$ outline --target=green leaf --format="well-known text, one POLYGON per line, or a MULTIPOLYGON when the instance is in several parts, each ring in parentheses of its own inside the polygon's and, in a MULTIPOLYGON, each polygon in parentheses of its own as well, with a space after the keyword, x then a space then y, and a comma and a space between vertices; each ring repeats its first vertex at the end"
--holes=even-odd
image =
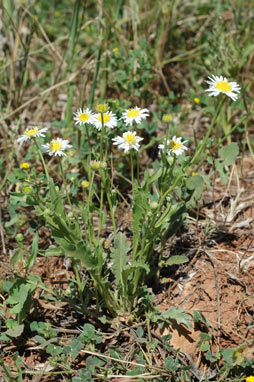
POLYGON ((172 256, 168 258, 165 262, 165 265, 168 266, 181 264, 185 263, 189 261, 188 257, 184 256, 182 256, 178 255, 180 256, 175 255, 177 256, 172 256))
POLYGON ((161 313, 160 319, 165 320, 176 320, 176 322, 180 325, 182 324, 186 326, 187 328, 192 329, 191 315, 185 313, 184 309, 177 307, 170 307, 168 310, 161 313))
POLYGON ((217 158, 215 161, 215 166, 217 171, 218 171, 221 178, 222 183, 225 184, 227 183, 228 177, 228 173, 225 168, 223 163, 221 163, 217 158))
POLYGON ((26 267, 28 268, 32 267, 35 261, 38 251, 38 246, 39 236, 37 231, 36 233, 33 240, 32 247, 32 251, 30 256, 28 257, 26 267))
POLYGON ((228 166, 234 164, 236 160, 236 158, 239 153, 239 148, 237 144, 237 143, 234 142, 230 144, 221 148, 219 151, 219 156, 223 161, 223 165, 228 166))
POLYGON ((13 264, 13 266, 19 261, 23 259, 23 251, 21 249, 16 249, 18 250, 15 250, 13 257, 12 255, 10 262, 12 266, 13 264))
POLYGON ((140 233, 141 228, 144 222, 146 213, 150 208, 148 201, 148 196, 150 195, 142 190, 137 189, 134 193, 134 197, 132 214, 133 224, 133 232, 137 234, 140 233))
POLYGON ((93 254, 86 246, 83 241, 78 242, 80 243, 74 244, 69 242, 63 239, 56 239, 56 240, 61 247, 65 255, 79 261, 84 265, 87 270, 96 270, 96 268, 98 264, 98 260, 93 254))
POLYGON ((158 168, 160 169, 156 171, 151 175, 150 175, 149 170, 146 170, 145 173, 145 187, 146 187, 152 184, 153 183, 161 176, 162 172, 162 168, 158 168))
POLYGON ((190 190, 192 190, 194 191, 192 195, 192 197, 196 200, 198 200, 200 197, 203 191, 204 187, 204 181, 202 176, 200 175, 197 175, 189 177, 186 183, 186 187, 190 190))
POLYGON ((21 325, 16 325, 18 326, 14 329, 9 329, 4 333, 11 337, 14 337, 15 338, 20 336, 23 332, 24 328, 24 324, 19 324, 21 325))
POLYGON ((45 255, 44 253, 43 256, 48 257, 63 256, 64 254, 63 250, 61 249, 63 248, 55 247, 51 247, 49 248, 45 251, 45 255))
POLYGON ((205 352, 209 350, 210 349, 210 345, 208 344, 203 344, 200 346, 200 350, 203 352, 205 352))
POLYGON ((200 322, 204 324, 209 330, 210 326, 204 315, 200 312, 194 310, 193 313, 193 321, 196 323, 200 322))
POLYGON ((118 283, 123 285, 123 270, 125 269, 129 259, 127 255, 130 249, 130 243, 126 241, 125 235, 121 232, 118 232, 114 248, 111 248, 112 269, 118 283))
POLYGON ((165 210, 155 224, 155 228, 157 228, 161 226, 170 219, 171 214, 172 204, 169 202, 167 205, 166 209, 165 210))

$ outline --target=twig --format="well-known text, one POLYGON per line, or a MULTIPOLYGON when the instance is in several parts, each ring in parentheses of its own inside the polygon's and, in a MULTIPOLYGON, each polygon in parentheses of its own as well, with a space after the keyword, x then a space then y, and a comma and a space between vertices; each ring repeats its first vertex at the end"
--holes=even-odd
POLYGON ((216 292, 217 302, 217 324, 218 340, 217 338, 218 345, 218 347, 220 343, 221 327, 221 318, 220 299, 220 293, 219 280, 219 276, 217 271, 217 267, 213 257, 206 251, 204 251, 211 263, 214 269, 215 279, 216 292))
POLYGON ((0 207, 0 233, 1 237, 2 245, 3 254, 6 255, 6 250, 4 236, 4 229, 2 223, 2 211, 0 207))

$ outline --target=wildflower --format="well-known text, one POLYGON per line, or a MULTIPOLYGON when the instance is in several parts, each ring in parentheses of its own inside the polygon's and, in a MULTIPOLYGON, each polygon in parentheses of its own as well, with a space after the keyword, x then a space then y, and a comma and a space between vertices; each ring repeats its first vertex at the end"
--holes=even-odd
POLYGON ((47 153, 51 156, 55 155, 56 156, 65 156, 67 155, 63 152, 64 150, 72 147, 72 145, 70 145, 68 140, 64 140, 60 138, 59 138, 49 141, 51 142, 41 146, 43 152, 47 153))
POLYGON ((87 188, 89 186, 89 182, 85 180, 81 182, 81 184, 83 188, 87 188))
POLYGON ((197 172, 192 172, 191 174, 192 176, 196 176, 197 174, 197 172))
POLYGON ((140 146, 139 143, 139 142, 144 139, 136 135, 136 132, 134 131, 135 132, 127 131, 129 132, 125 132, 122 137, 119 136, 115 138, 113 138, 114 143, 112 144, 116 145, 120 146, 118 147, 124 149, 124 152, 128 152, 131 148, 132 149, 138 150, 140 146))
POLYGON ((39 130, 38 127, 32 127, 34 128, 29 128, 24 131, 24 134, 18 137, 17 142, 21 142, 22 143, 29 140, 33 138, 42 137, 46 137, 44 136, 46 135, 42 134, 48 130, 48 128, 43 128, 39 130))
POLYGON ((195 97, 193 101, 195 102, 193 103, 199 104, 200 103, 200 99, 197 97, 195 97))
POLYGON ((142 122, 141 121, 142 119, 146 119, 149 114, 149 110, 147 109, 141 109, 138 107, 134 107, 136 108, 131 108, 126 110, 122 115, 122 118, 126 124, 132 126, 132 125, 134 121, 138 124, 142 122))
POLYGON ((174 136, 172 139, 166 141, 166 145, 162 144, 161 144, 158 146, 160 150, 164 150, 166 146, 166 151, 167 155, 171 155, 172 153, 176 155, 180 155, 183 154, 184 150, 187 150, 187 147, 184 145, 186 142, 187 141, 181 142, 181 139, 183 138, 174 136))
POLYGON ((109 112, 103 113, 99 113, 94 116, 93 121, 94 126, 100 131, 102 128, 102 118, 104 126, 106 126, 112 129, 113 128, 117 125, 117 119, 115 115, 111 111, 109 112))
POLYGON ((101 104, 97 104, 96 109, 97 112, 100 113, 105 113, 107 112, 109 108, 107 103, 103 103, 101 104))
POLYGON ((93 160, 95 161, 91 161, 90 164, 90 165, 93 170, 104 169, 105 169, 107 165, 106 166, 106 162, 100 161, 99 161, 93 160))
POLYGON ((30 166, 30 164, 26 162, 25 162, 20 165, 20 169, 28 169, 30 166))
POLYGON ((163 115, 163 121, 167 123, 170 122, 172 122, 173 118, 172 115, 168 114, 164 114, 166 115, 163 115))
POLYGON ((75 124, 82 125, 88 123, 93 123, 93 119, 94 115, 88 108, 84 110, 83 111, 80 107, 76 113, 74 113, 74 117, 73 120, 76 121, 75 124))
POLYGON ((119 52, 119 48, 118 47, 114 47, 116 48, 113 48, 113 53, 115 53, 115 54, 119 52))
POLYGON ((254 382, 254 376, 250 376, 246 378, 246 382, 254 382))
POLYGON ((221 93, 225 94, 229 97, 235 102, 238 96, 239 95, 235 94, 240 92, 240 88, 238 84, 235 82, 228 82, 227 78, 220 76, 220 77, 212 75, 213 76, 209 77, 209 81, 205 81, 209 84, 210 88, 205 90, 205 91, 210 92, 209 96, 217 96, 221 93))

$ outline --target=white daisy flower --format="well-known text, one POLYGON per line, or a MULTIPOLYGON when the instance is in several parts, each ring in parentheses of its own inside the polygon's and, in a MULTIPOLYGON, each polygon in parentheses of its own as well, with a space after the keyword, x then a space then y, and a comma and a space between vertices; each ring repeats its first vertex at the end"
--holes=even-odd
POLYGON ((104 126, 111 128, 110 129, 114 128, 117 124, 117 119, 115 115, 111 111, 107 111, 109 112, 95 114, 93 118, 93 122, 92 122, 96 128, 100 131, 102 128, 102 118, 103 116, 103 120, 104 126))
POLYGON ((149 110, 147 109, 140 109, 140 108, 136 106, 136 107, 128 109, 122 114, 122 118, 126 124, 132 126, 132 125, 134 121, 138 124, 141 123, 142 119, 146 119, 147 118, 149 114, 149 110))
POLYGON ((140 146, 138 143, 144 139, 136 135, 136 132, 134 131, 135 132, 127 131, 129 132, 125 132, 122 137, 119 136, 115 138, 113 138, 114 143, 112 144, 116 145, 120 146, 118 147, 124 149, 124 152, 128 152, 131 149, 138 150, 140 146))
POLYGON ((238 96, 236 93, 240 93, 241 88, 240 87, 236 82, 228 82, 227 78, 220 76, 220 77, 212 75, 206 82, 208 83, 210 87, 204 91, 210 92, 209 96, 217 96, 221 93, 225 94, 229 97, 234 101, 236 101, 238 96))
POLYGON ((181 142, 182 137, 178 137, 178 139, 175 135, 172 139, 166 141, 166 144, 161 144, 158 146, 159 150, 165 150, 166 147, 166 153, 167 155, 171 155, 172 153, 176 155, 180 155, 184 153, 184 150, 187 150, 187 148, 184 144, 188 141, 181 142))
POLYGON ((51 142, 41 146, 43 152, 47 153, 51 156, 55 155, 56 156, 65 156, 67 155, 63 152, 64 150, 72 147, 72 145, 70 145, 68 140, 64 140, 60 138, 59 138, 49 141, 51 142))
POLYGON ((32 128, 27 128, 24 132, 24 134, 18 137, 17 142, 21 142, 22 143, 26 141, 30 140, 33 138, 41 137, 45 137, 45 134, 42 133, 44 133, 49 129, 47 128, 38 129, 38 127, 34 127, 32 128))
POLYGON ((75 122, 75 124, 82 125, 88 123, 93 123, 93 119, 94 115, 91 110, 87 108, 83 110, 80 107, 76 113, 74 113, 74 117, 73 119, 75 122))

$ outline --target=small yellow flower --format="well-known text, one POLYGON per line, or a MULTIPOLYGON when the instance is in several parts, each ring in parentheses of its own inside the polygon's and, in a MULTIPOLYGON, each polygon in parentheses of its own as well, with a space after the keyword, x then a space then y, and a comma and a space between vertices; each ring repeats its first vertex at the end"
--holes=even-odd
POLYGON ((81 182, 82 187, 85 188, 89 187, 89 182, 85 180, 81 182))
POLYGON ((163 121, 167 123, 170 122, 172 122, 173 118, 172 115, 168 114, 164 114, 166 115, 163 115, 163 121))
POLYGON ((192 176, 196 176, 197 174, 197 172, 192 172, 192 176))
POLYGON ((109 108, 107 103, 103 103, 101 104, 97 104, 96 109, 97 112, 100 113, 105 113, 107 112, 109 108))
POLYGON ((36 14, 34 17, 35 21, 38 21, 38 16, 36 14))
POLYGON ((113 54, 114 52, 115 54, 119 52, 119 48, 117 47, 116 46, 113 50, 113 54))
POLYGON ((28 169, 30 167, 29 163, 25 162, 21 164, 20 167, 22 169, 28 169))
POLYGON ((246 382, 254 382, 254 376, 250 376, 246 378, 246 382))
POLYGON ((200 99, 197 97, 194 98, 194 103, 199 104, 200 103, 200 99))
POLYGON ((55 17, 59 17, 61 15, 60 11, 55 11, 55 17))

